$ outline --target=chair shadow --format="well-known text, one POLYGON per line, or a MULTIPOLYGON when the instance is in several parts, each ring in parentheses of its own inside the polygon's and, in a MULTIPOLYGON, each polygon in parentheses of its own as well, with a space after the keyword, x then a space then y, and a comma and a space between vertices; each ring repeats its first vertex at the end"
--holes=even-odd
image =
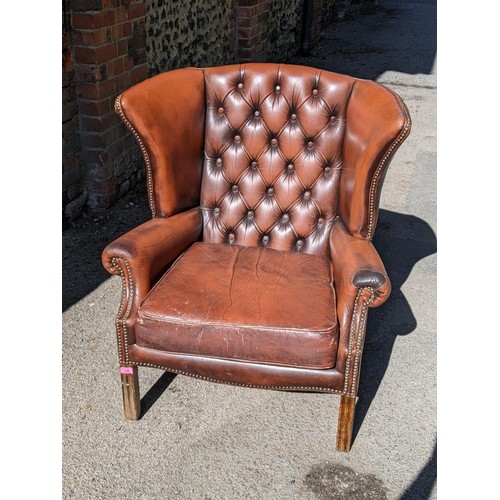
POLYGON ((421 500, 430 498, 432 490, 437 478, 437 444, 435 444, 432 455, 413 482, 409 485, 400 497, 399 500, 421 500))
POLYGON ((363 359, 360 376, 359 397, 356 407, 353 431, 353 443, 356 437, 384 377, 388 367, 394 344, 398 336, 408 335, 417 328, 417 320, 401 289, 416 263, 437 251, 437 241, 433 230, 425 221, 417 217, 380 209, 378 223, 373 242, 383 261, 392 285, 392 292, 386 303, 379 308, 371 309, 369 313, 363 359))
POLYGON ((141 399, 141 413, 140 418, 142 418, 163 394, 177 376, 175 373, 168 372, 164 372, 147 392, 141 399))

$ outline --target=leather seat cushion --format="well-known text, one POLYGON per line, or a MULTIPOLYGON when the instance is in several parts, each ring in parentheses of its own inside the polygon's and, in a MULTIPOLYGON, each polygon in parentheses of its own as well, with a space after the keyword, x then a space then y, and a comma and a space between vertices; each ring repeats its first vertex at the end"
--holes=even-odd
POLYGON ((257 247, 246 247, 221 243, 199 243, 194 244, 177 260, 152 289, 139 308, 136 329, 136 342, 140 346, 169 352, 316 369, 331 369, 335 365, 338 337, 337 330, 334 292, 329 261, 321 256, 257 247))

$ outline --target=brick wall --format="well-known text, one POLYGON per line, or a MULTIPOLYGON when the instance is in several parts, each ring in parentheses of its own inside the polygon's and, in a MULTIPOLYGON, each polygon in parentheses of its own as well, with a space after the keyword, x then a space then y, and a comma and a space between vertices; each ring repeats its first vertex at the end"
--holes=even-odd
POLYGON ((238 0, 236 17, 237 57, 238 62, 263 61, 267 60, 267 46, 268 42, 267 35, 267 23, 269 12, 269 0, 238 0))
POLYGON ((131 136, 114 111, 114 100, 118 94, 147 77, 145 41, 145 9, 143 1, 119 0, 71 0, 72 14, 72 39, 74 59, 74 67, 80 122, 81 163, 86 175, 87 207, 94 212, 102 211, 110 206, 144 176, 142 160, 131 136))
POLYGON ((64 215, 66 219, 72 220, 81 212, 86 202, 85 180, 80 159, 80 152, 79 121, 76 88, 74 77, 73 59, 71 41, 71 24, 69 4, 69 0, 64 0, 63 5, 62 53, 62 137, 63 143, 62 148, 63 170, 62 182, 64 215))
POLYGON ((324 3, 331 3, 333 0, 303 0, 303 19, 302 40, 302 44, 301 48, 303 53, 307 54, 317 43, 320 39, 322 26, 322 16, 324 9, 324 3))

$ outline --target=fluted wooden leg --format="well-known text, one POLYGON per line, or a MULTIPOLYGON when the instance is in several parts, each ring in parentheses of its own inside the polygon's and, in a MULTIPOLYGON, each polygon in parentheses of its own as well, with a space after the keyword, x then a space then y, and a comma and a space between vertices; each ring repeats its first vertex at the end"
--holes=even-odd
POLYGON ((125 418, 129 420, 138 420, 141 412, 141 406, 139 389, 138 368, 135 366, 131 367, 120 367, 120 371, 122 384, 123 399, 125 418))
POLYGON ((337 451, 347 452, 351 449, 352 434, 354 419, 356 397, 342 395, 340 401, 338 423, 336 447, 337 451))

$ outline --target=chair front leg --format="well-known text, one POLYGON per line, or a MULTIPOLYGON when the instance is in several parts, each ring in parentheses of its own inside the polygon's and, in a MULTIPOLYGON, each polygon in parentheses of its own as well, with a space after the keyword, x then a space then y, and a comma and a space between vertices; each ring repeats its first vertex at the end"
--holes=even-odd
POLYGON ((123 396, 123 400, 125 417, 128 420, 136 420, 140 419, 141 407, 139 388, 138 369, 136 366, 122 366, 120 369, 123 396))
POLYGON ((340 400, 338 421, 336 447, 337 451, 344 452, 349 452, 351 447, 352 439, 352 435, 354 419, 356 398, 350 396, 342 395, 340 400))
POLYGON ((349 337, 348 350, 345 369, 345 376, 344 393, 341 397, 339 411, 337 437, 337 451, 350 451, 352 441, 352 434, 354 419, 356 397, 358 389, 360 369, 366 330, 366 321, 369 307, 371 306, 376 298, 375 290, 371 287, 360 287, 354 301, 354 305, 349 330, 349 337))

